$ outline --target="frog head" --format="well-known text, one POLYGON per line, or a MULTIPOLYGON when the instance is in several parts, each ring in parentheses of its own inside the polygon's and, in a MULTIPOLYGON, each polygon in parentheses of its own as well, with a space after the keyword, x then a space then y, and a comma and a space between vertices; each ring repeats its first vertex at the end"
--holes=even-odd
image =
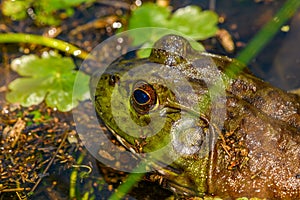
POLYGON ((214 64, 212 59, 203 55, 192 48, 188 40, 176 35, 166 35, 155 43, 149 58, 127 60, 119 59, 112 63, 101 76, 95 74, 91 80, 91 91, 95 91, 93 100, 97 114, 105 124, 124 146, 134 153, 150 159, 152 163, 157 165, 161 173, 175 183, 169 187, 178 188, 185 192, 195 191, 203 195, 207 189, 206 185, 207 169, 211 136, 209 126, 210 115, 204 113, 211 113, 208 85, 203 80, 203 76, 214 77, 213 73, 208 75, 209 70, 214 64), (197 68, 193 67, 197 63, 197 68))

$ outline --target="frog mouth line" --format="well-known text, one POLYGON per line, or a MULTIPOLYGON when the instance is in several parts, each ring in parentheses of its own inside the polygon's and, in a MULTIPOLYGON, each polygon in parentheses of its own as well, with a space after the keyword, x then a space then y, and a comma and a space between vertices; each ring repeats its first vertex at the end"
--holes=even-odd
POLYGON ((146 161, 148 162, 145 162, 150 164, 146 164, 151 168, 153 168, 153 170, 157 170, 158 171, 162 174, 165 174, 162 172, 166 169, 173 173, 177 175, 179 175, 183 172, 182 171, 170 166, 171 165, 169 165, 157 160, 154 162, 144 157, 144 158, 142 158, 142 157, 138 151, 138 150, 133 147, 131 146, 133 146, 124 139, 117 134, 115 132, 111 127, 107 126, 108 129, 117 140, 129 151, 138 159, 142 162, 142 159, 146 160, 144 162, 146 161))
MULTIPOLYGON (((112 128, 107 125, 108 130, 112 133, 112 134, 126 149, 132 153, 133 153, 134 157, 138 159, 142 164, 142 162, 147 163, 147 168, 148 166, 151 170, 147 172, 156 171, 162 176, 166 175, 170 177, 175 177, 180 176, 183 172, 182 170, 178 169, 177 169, 158 160, 152 161, 142 157, 134 147, 124 139, 117 134, 116 133, 112 128)), ((171 191, 172 190, 187 195, 187 194, 192 195, 197 195, 197 192, 190 188, 183 187, 179 185, 175 182, 168 179, 169 178, 163 178, 169 180, 165 182, 171 191)), ((208 191, 212 192, 213 184, 212 179, 213 165, 216 163, 213 163, 215 155, 214 150, 212 149, 209 154, 210 159, 209 157, 210 162, 208 164, 208 170, 207 179, 208 191)), ((213 133, 210 138, 210 144, 214 144, 212 140, 214 140, 214 133, 213 133)))
MULTIPOLYGON (((117 134, 115 132, 111 127, 107 126, 108 129, 117 140, 129 151, 134 154, 134 156, 142 162, 147 163, 147 167, 153 169, 148 171, 156 171, 162 176, 166 175, 170 177, 176 177, 183 173, 183 171, 182 171, 164 163, 160 161, 156 160, 155 162, 151 161, 146 162, 141 159, 146 159, 147 161, 147 158, 141 158, 141 157, 137 151, 133 148, 131 144, 129 144, 126 140, 122 138, 117 134)), ((185 187, 181 186, 175 182, 170 179, 166 178, 162 178, 165 180, 164 182, 169 189, 175 192, 184 194, 185 195, 197 195, 197 192, 190 188, 185 187)), ((159 181, 162 182, 164 181, 159 181)))

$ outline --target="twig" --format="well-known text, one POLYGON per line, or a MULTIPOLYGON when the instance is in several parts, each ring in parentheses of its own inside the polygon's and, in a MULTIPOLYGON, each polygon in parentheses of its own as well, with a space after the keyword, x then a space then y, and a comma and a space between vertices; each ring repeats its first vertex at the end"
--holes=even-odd
POLYGON ((5 92, 7 91, 7 87, 5 86, 1 86, 0 89, 0 93, 5 92))
POLYGON ((81 32, 85 31, 89 29, 96 28, 104 28, 108 26, 113 24, 115 22, 119 20, 120 20, 119 17, 112 15, 114 16, 110 16, 95 20, 92 21, 83 25, 78 26, 70 32, 70 35, 76 35, 81 32))
POLYGON ((214 11, 216 8, 216 0, 209 0, 209 9, 214 11))
POLYGON ((5 81, 5 87, 7 86, 11 79, 10 69, 9 60, 7 52, 7 47, 4 45, 3 44, 2 50, 3 54, 2 52, 2 58, 5 69, 4 73, 5 81))
POLYGON ((288 92, 296 94, 300 96, 300 88, 296 89, 294 89, 288 92))
POLYGON ((130 8, 130 4, 126 3, 127 2, 118 1, 108 0, 110 1, 106 0, 98 0, 97 2, 102 4, 111 6, 119 8, 121 8, 129 10, 130 8))
POLYGON ((14 138, 12 145, 11 143, 11 148, 14 148, 18 141, 20 137, 21 132, 24 130, 26 123, 25 125, 25 121, 24 121, 20 118, 18 118, 18 120, 13 127, 9 134, 9 136, 14 138))
POLYGON ((43 178, 44 177, 47 175, 47 172, 50 167, 54 161, 55 158, 59 151, 62 147, 65 142, 65 139, 66 141, 68 135, 68 131, 65 131, 64 136, 63 134, 63 138, 59 146, 54 154, 52 158, 45 169, 40 177, 37 181, 36 183, 31 190, 30 193, 33 193, 43 178))
POLYGON ((87 165, 82 165, 78 164, 76 165, 72 165, 73 168, 84 168, 88 170, 86 173, 89 174, 92 172, 92 168, 91 167, 87 165))
POLYGON ((28 191, 32 188, 8 188, 10 189, 6 189, 0 190, 0 193, 5 192, 19 192, 24 191, 28 191))

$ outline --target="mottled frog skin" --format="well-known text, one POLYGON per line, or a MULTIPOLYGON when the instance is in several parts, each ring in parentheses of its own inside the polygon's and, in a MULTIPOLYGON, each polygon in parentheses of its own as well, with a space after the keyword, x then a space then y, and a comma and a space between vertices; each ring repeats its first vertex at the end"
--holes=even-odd
MULTIPOLYGON (((233 199, 241 197, 253 197, 271 199, 300 199, 300 96, 276 88, 254 76, 245 68, 239 71, 243 66, 235 60, 225 57, 197 51, 192 48, 187 40, 180 36, 168 34, 155 43, 149 58, 128 60, 120 59, 111 64, 100 77, 96 75, 91 79, 91 89, 96 91, 93 99, 97 114, 105 124, 121 141, 126 147, 137 154, 152 152, 171 143, 168 150, 157 157, 157 171, 164 179, 164 186, 177 193, 187 196, 216 196, 226 199, 233 199), (213 124, 211 111, 213 102, 209 97, 209 87, 206 83, 215 78, 214 70, 210 70, 212 66, 216 68, 224 86, 224 103, 225 113, 221 128, 213 124), (135 74, 140 72, 133 70, 140 66, 144 71, 145 79, 135 74), (180 132, 178 142, 171 142, 175 131, 180 132), (166 166, 160 165, 170 158, 177 158, 166 166), (166 74, 171 71, 177 75, 160 77, 159 74, 166 74), (132 122, 136 123, 141 129, 133 128, 132 122), (237 71, 237 75, 232 75, 230 69, 237 71), (191 86, 179 85, 186 82, 191 86), (180 100, 178 96, 176 90, 180 91, 180 100), (186 81, 181 81, 180 76, 186 81)), ((219 115, 217 110, 213 115, 219 115)))

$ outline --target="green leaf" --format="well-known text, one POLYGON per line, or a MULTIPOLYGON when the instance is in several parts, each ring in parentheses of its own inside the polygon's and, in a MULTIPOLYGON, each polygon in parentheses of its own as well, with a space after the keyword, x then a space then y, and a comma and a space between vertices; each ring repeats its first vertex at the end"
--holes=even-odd
POLYGON ((77 105, 79 100, 84 100, 88 98, 88 88, 89 76, 79 71, 74 71, 75 66, 71 58, 62 57, 56 54, 52 55, 47 54, 41 58, 35 55, 26 55, 12 61, 11 67, 22 76, 26 76, 27 77, 22 77, 15 80, 9 84, 10 91, 5 98, 12 103, 19 103, 23 106, 28 106, 40 104, 45 99, 48 106, 55 108, 61 111, 68 111, 77 105), (73 92, 74 82, 77 77, 81 84, 73 92))
MULTIPOLYGON (((196 6, 188 6, 177 10, 172 14, 170 10, 166 7, 162 7, 152 3, 146 3, 132 12, 132 15, 129 20, 128 29, 133 29, 147 27, 151 27, 166 28, 164 29, 150 29, 146 32, 136 31, 130 32, 131 36, 134 40, 133 41, 133 46, 144 45, 141 47, 145 47, 145 43, 148 48, 151 48, 150 43, 152 45, 156 41, 163 36, 170 33, 181 34, 189 38, 196 40, 202 40, 206 39, 215 35, 218 29, 217 25, 218 21, 218 16, 215 12, 211 11, 201 11, 201 8, 196 6)), ((139 50, 138 55, 141 57, 145 57, 149 54, 149 50, 139 50)), ((197 45, 197 50, 204 50, 204 47, 201 45, 197 45)))
MULTIPOLYGON (((164 7, 157 6, 156 4, 150 3, 146 3, 140 7, 133 11, 132 15, 129 20, 128 29, 132 29, 146 27, 166 27, 168 22, 167 23, 167 19, 171 13, 169 9, 164 7)), ((143 43, 147 41, 149 38, 153 37, 153 32, 146 32, 143 34, 138 34, 134 35, 134 45, 138 45, 143 43)), ((159 38, 155 38, 153 39, 157 39, 159 38)))
POLYGON ((20 102, 22 106, 23 106, 27 107, 32 105, 36 105, 42 102, 47 92, 47 91, 44 85, 44 81, 43 77, 39 77, 41 78, 30 79, 32 78, 19 78, 9 84, 9 89, 13 90, 12 91, 8 93, 6 97, 9 102, 14 103, 20 102))
POLYGON ((33 0, 22 1, 18 0, 14 1, 9 1, 7 0, 3 2, 2 9, 3 14, 7 16, 11 16, 13 19, 14 20, 18 20, 23 19, 27 16, 27 12, 26 12, 30 5, 33 0))
POLYGON ((3 14, 10 17, 15 20, 19 20, 27 18, 27 10, 33 7, 35 15, 34 19, 38 24, 49 25, 58 25, 62 21, 56 13, 64 13, 68 16, 71 16, 74 12, 73 7, 77 6, 83 3, 91 3, 96 0, 13 0, 15 1, 9 0, 4 0, 3 3, 2 10, 3 14))
POLYGON ((169 9, 165 7, 157 6, 156 4, 150 3, 146 3, 140 7, 133 11, 132 15, 129 21, 129 29, 135 28, 160 26, 161 27, 165 26, 167 23, 167 19, 171 13, 169 9))
POLYGON ((137 52, 137 56, 140 58, 146 58, 150 56, 151 52, 152 49, 146 48, 141 48, 143 49, 139 49, 137 52))
POLYGON ((218 16, 215 12, 211 11, 201 11, 201 8, 196 6, 186 6, 186 7, 176 10, 172 16, 169 22, 169 28, 176 30, 185 34, 196 40, 202 40, 206 39, 215 35, 218 29, 217 25, 218 21, 218 16))
MULTIPOLYGON (((201 40, 206 39, 215 35, 217 30, 218 16, 215 12, 211 11, 201 11, 201 8, 197 6, 187 6, 183 8, 178 9, 172 14, 168 8, 159 6, 155 4, 151 3, 145 3, 140 7, 133 11, 132 15, 129 20, 128 29, 132 29, 146 27, 152 27, 169 28, 180 32, 192 38, 197 40, 201 40)), ((141 41, 145 40, 146 36, 144 35, 140 35, 137 40, 141 41)), ((151 35, 151 33, 148 34, 151 35)))

